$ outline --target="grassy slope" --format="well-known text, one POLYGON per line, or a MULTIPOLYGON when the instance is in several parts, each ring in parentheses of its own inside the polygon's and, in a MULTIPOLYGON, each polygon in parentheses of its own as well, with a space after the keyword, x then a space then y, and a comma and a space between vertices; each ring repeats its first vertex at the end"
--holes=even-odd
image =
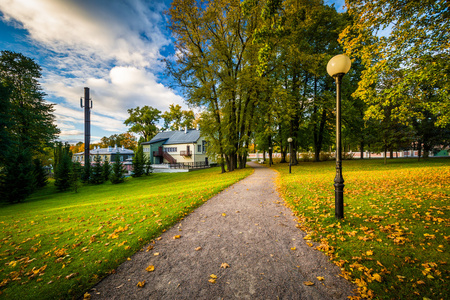
POLYGON ((81 188, 78 193, 68 192, 58 194, 53 186, 49 186, 35 194, 26 203, 0 207, 0 297, 15 299, 40 299, 77 297, 104 276, 114 271, 117 266, 170 226, 215 194, 251 173, 252 169, 238 170, 232 173, 220 174, 218 168, 187 173, 169 174, 154 174, 149 177, 130 179, 123 184, 113 185, 109 183, 97 186, 86 186, 81 188))
MULTIPOLYGON (((301 227, 309 232, 309 236, 315 241, 318 249, 326 253, 335 263, 343 268, 343 276, 358 284, 361 295, 369 298, 396 299, 448 299, 450 295, 449 283, 450 197, 450 159, 430 159, 426 161, 391 159, 386 166, 381 160, 343 161, 345 218, 339 222, 334 217, 334 188, 335 162, 311 163, 300 163, 289 175, 287 164, 274 165, 280 174, 278 185, 287 203, 299 216, 301 227)), ((305 240, 312 247, 311 241, 305 240)))

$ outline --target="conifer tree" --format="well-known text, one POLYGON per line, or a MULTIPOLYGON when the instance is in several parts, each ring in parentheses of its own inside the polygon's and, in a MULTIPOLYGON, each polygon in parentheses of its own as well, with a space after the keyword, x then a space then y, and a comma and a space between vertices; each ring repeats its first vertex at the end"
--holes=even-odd
POLYGON ((71 185, 70 176, 72 169, 72 163, 71 158, 70 145, 66 143, 64 146, 59 141, 54 149, 54 169, 55 185, 59 191, 65 191, 69 189, 71 185))
POLYGON ((147 176, 151 174, 153 169, 151 164, 152 164, 151 160, 151 156, 149 155, 145 164, 145 175, 147 176))
POLYGON ((8 156, 8 160, 0 170, 0 201, 3 201, 11 203, 21 202, 32 193, 35 187, 35 184, 33 172, 34 168, 31 159, 31 154, 25 150, 21 150, 11 149, 7 156, 8 156))
POLYGON ((118 152, 115 156, 115 161, 113 164, 111 178, 110 176, 111 183, 116 184, 124 182, 124 174, 123 165, 121 161, 120 160, 119 154, 118 152))
POLYGON ((94 166, 92 168, 92 173, 90 179, 90 183, 97 184, 102 184, 104 181, 103 172, 103 168, 101 163, 101 159, 99 155, 96 155, 94 158, 95 164, 94 162, 94 166))
POLYGON ((40 159, 35 159, 33 160, 34 168, 34 174, 36 186, 37 188, 41 188, 46 186, 48 182, 47 177, 46 171, 45 170, 40 159))
POLYGON ((80 185, 80 180, 82 171, 82 167, 80 163, 78 162, 72 164, 72 170, 70 174, 70 185, 72 189, 76 194, 78 190, 81 184, 80 185))
POLYGON ((134 155, 132 164, 133 166, 133 172, 132 177, 139 177, 143 175, 144 173, 144 168, 145 162, 142 145, 139 145, 136 151, 135 150, 135 155, 134 155))
POLYGON ((108 160, 106 158, 103 164, 102 173, 104 182, 110 180, 111 174, 111 166, 108 160))

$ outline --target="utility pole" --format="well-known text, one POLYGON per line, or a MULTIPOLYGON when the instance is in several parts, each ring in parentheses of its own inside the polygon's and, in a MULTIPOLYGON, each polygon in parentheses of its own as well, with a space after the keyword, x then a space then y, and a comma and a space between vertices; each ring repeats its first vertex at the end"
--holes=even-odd
POLYGON ((84 159, 85 163, 83 164, 86 166, 90 164, 89 152, 90 144, 90 110, 92 107, 92 101, 90 98, 89 92, 89 88, 85 86, 84 91, 84 105, 83 104, 83 98, 80 98, 80 105, 82 108, 84 107, 85 123, 85 136, 84 159))

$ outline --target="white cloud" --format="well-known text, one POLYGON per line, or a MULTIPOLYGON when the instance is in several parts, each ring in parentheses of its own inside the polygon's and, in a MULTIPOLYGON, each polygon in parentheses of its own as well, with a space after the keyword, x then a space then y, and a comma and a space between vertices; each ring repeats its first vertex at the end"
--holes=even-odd
POLYGON ((164 26, 161 13, 165 7, 161 3, 150 0, 119 1, 99 0, 32 0, 1 0, 0 8, 5 21, 27 30, 31 42, 37 45, 44 55, 42 86, 52 102, 57 103, 54 110, 58 125, 62 131, 61 137, 73 134, 83 129, 84 114, 80 104, 80 97, 84 96, 84 87, 89 87, 94 105, 91 116, 91 134, 103 135, 103 131, 120 133, 128 130, 123 123, 128 116, 127 109, 147 105, 166 111, 171 103, 183 105, 183 98, 160 83, 154 73, 162 70, 159 51, 171 42, 160 29, 164 26))

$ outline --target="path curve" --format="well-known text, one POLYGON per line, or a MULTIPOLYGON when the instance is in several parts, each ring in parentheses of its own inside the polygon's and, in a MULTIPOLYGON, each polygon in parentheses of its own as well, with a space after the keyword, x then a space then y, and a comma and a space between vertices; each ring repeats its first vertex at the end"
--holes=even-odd
POLYGON ((290 210, 285 207, 275 188, 276 172, 255 163, 248 164, 255 169, 254 173, 213 197, 179 223, 161 235, 161 239, 155 242, 151 251, 140 251, 116 269, 116 273, 105 278, 90 291, 91 299, 318 299, 348 299, 355 287, 338 275, 341 270, 329 261, 324 254, 306 245, 303 239, 305 233, 297 228, 295 218, 290 210), (212 274, 218 276, 215 283, 208 282, 212 274), (152 273, 144 270, 150 265, 154 265, 155 269, 152 273), (141 288, 137 287, 137 283, 146 280, 146 285, 141 288), (315 285, 305 286, 305 281, 311 281, 315 285), (318 276, 325 277, 323 281, 317 280, 318 276), (180 239, 172 239, 177 235, 181 235, 180 239))

